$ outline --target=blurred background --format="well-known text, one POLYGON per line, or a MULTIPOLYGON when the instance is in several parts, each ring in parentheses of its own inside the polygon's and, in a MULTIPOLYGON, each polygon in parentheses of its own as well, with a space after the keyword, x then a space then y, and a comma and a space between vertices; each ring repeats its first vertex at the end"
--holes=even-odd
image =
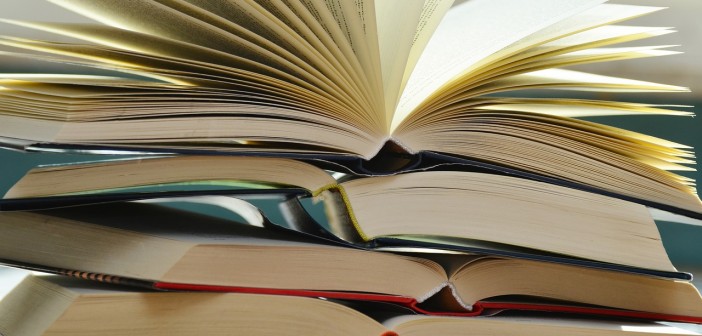
MULTIPOLYGON (((593 95, 592 98, 696 106, 692 109, 698 114, 702 114, 702 29, 699 16, 702 11, 702 0, 618 0, 611 3, 631 4, 670 7, 654 14, 625 23, 627 25, 634 25, 677 28, 678 33, 637 42, 637 45, 680 45, 671 49, 684 52, 683 54, 658 58, 606 63, 577 67, 576 69, 601 74, 689 87, 692 93, 656 94, 593 95)), ((660 137, 696 147, 699 154, 702 149, 702 122, 701 118, 680 117, 638 116, 634 117, 611 117, 592 119, 600 122, 660 137)), ((666 248, 675 264, 682 270, 699 272, 702 268, 702 227, 676 223, 658 222, 666 248)), ((54 154, 27 154, 0 149, 0 192, 4 192, 31 167, 41 164, 95 160, 94 156, 54 154)), ((8 19, 71 22, 91 22, 83 17, 43 0, 1 0, 0 5, 0 17, 8 19)), ((0 23, 0 35, 40 38, 45 35, 29 30, 22 30, 12 25, 0 23)), ((31 62, 3 63, 0 57, 0 68, 4 71, 22 72, 35 70, 31 62)), ((686 176, 702 181, 702 172, 684 172, 686 176)), ((62 70, 55 67, 52 72, 62 70)))

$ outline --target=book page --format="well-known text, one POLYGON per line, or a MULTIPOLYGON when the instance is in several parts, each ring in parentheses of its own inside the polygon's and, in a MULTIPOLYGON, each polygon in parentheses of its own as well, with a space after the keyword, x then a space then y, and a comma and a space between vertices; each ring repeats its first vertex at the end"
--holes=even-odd
MULTIPOLYGON (((344 53, 349 59, 356 58, 355 56, 349 57, 356 54, 353 48, 353 44, 345 30, 341 29, 345 26, 339 24, 337 18, 331 10, 332 7, 322 0, 299 0, 299 3, 305 8, 312 18, 311 20, 308 17, 306 21, 310 22, 313 21, 318 23, 325 32, 330 36, 333 41, 344 53)), ((302 19, 307 17, 304 15, 300 15, 303 11, 295 5, 295 10, 302 19)), ((295 0, 291 4, 296 5, 295 0)), ((308 27, 314 27, 308 23, 308 27)))
POLYGON ((375 0, 378 35, 378 40, 380 51, 380 61, 382 74, 386 121, 389 126, 399 96, 401 83, 408 58, 420 21, 423 8, 423 0, 375 0))
POLYGON ((80 0, 51 0, 55 3, 111 26, 167 39, 179 41, 230 54, 261 63, 300 79, 320 88, 327 93, 336 97, 350 111, 359 111, 355 101, 344 92, 330 79, 294 55, 289 54, 285 57, 246 39, 236 34, 230 32, 161 4, 142 0, 134 0, 114 2, 103 2, 80 0), (152 19, 158 17, 158 21, 152 19))
POLYGON ((399 91, 402 92, 411 74, 415 67, 418 60, 439 24, 453 4, 455 0, 425 0, 424 6, 421 14, 419 23, 416 30, 413 42, 407 62, 400 89, 399 91))
POLYGON ((488 84, 492 81, 497 81, 533 71, 538 71, 544 69, 551 69, 591 63, 615 61, 639 58, 663 56, 678 54, 680 52, 658 49, 668 47, 666 46, 656 46, 652 47, 632 47, 610 48, 594 48, 579 50, 549 57, 535 57, 525 60, 521 60, 511 64, 491 70, 486 73, 474 76, 475 82, 468 85, 468 87, 462 88, 460 98, 471 97, 471 93, 472 88, 478 87, 483 84, 488 84))
POLYGON ((446 15, 427 45, 406 85, 392 123, 392 129, 396 128, 402 120, 443 85, 475 63, 529 35, 602 3, 602 0, 538 0, 532 1, 508 0, 473 0, 452 8, 446 15))
MULTIPOLYGON (((193 0, 189 2, 199 7, 192 7, 170 4, 168 6, 191 16, 211 26, 241 37, 248 41, 284 58, 325 82, 329 84, 332 90, 349 97, 351 101, 359 103, 364 102, 364 97, 356 89, 356 85, 349 81, 349 74, 330 56, 325 56, 320 50, 311 45, 284 22, 252 0, 247 1, 215 2, 203 0, 193 0)), ((361 105, 360 111, 367 111, 373 108, 368 105, 361 105)), ((269 7, 275 11, 275 7, 269 7)))
POLYGON ((55 216, 56 212, 25 212, 21 211, 0 213, 0 227, 5 234, 0 245, 0 252, 6 260, 71 270, 90 270, 95 273, 112 274, 113 270, 107 261, 117 258, 125 258, 132 261, 129 268, 132 275, 164 274, 193 244, 127 231, 115 230, 107 226, 109 221, 120 222, 115 216, 105 216, 104 207, 93 213, 82 211, 74 218, 67 216, 55 216), (96 223, 107 225, 93 225, 81 220, 88 217, 96 218, 96 223), (58 239, 74 242, 73 247, 66 244, 57 244, 58 239), (144 246, 157 246, 147 253, 144 246), (88 250, 91 257, 85 256, 88 250), (13 238, 16 243, 10 243, 13 238), (51 231, 55 234, 46 234, 51 231))
MULTIPOLYGON (((317 85, 306 80, 250 60, 196 45, 106 26, 87 24, 63 24, 12 22, 24 26, 72 36, 107 46, 110 48, 94 45, 41 42, 21 39, 0 39, 0 44, 61 55, 60 57, 43 54, 31 57, 38 60, 61 63, 81 64, 102 69, 116 70, 181 85, 199 85, 198 91, 212 91, 233 90, 247 82, 264 89, 267 100, 273 100, 277 103, 302 108, 295 110, 330 115, 338 119, 340 115, 351 124, 378 130, 378 123, 371 123, 369 116, 359 112, 367 112, 368 108, 352 108, 336 99, 324 85, 317 85), (64 56, 81 58, 86 60, 71 59, 64 56), (114 48, 136 52, 123 52, 114 48)), ((150 80, 143 85, 153 86, 157 84, 150 80)), ((188 88, 187 92, 193 93, 196 89, 188 88)), ((230 98, 233 93, 226 93, 230 98)))
MULTIPOLYGON (((577 46, 573 45, 568 47, 563 46, 559 48, 551 45, 542 47, 543 43, 556 40, 598 27, 644 15, 660 10, 658 7, 629 6, 602 4, 557 23, 549 26, 502 49, 486 58, 475 63, 454 80, 463 83, 447 90, 442 90, 442 96, 449 96, 458 91, 464 90, 466 85, 474 85, 480 81, 491 80, 495 77, 494 73, 498 72, 517 73, 512 68, 528 62, 537 62, 542 59, 572 51, 597 47, 589 44, 577 46)), ((538 70, 548 67, 544 66, 534 70, 538 70)), ((563 66, 561 65, 550 65, 550 67, 563 66)))
POLYGON ((360 92, 368 102, 373 95, 369 90, 369 85, 366 77, 348 41, 344 38, 335 38, 340 32, 339 28, 331 32, 328 26, 329 21, 334 22, 330 13, 322 13, 319 8, 313 8, 309 1, 291 0, 278 1, 270 0, 255 0, 255 2, 284 23, 287 28, 293 30, 317 51, 324 56, 339 69, 343 69, 344 76, 350 79, 354 89, 360 92))
MULTIPOLYGON (((217 69, 226 68, 232 70, 232 75, 235 70, 245 70, 280 79, 292 77, 263 64, 189 43, 171 40, 159 37, 102 25, 89 24, 43 23, 4 20, 4 22, 57 34, 68 36, 100 45, 135 52, 130 54, 121 53, 121 57, 105 57, 106 52, 100 53, 97 46, 47 42, 14 38, 0 38, 0 44, 7 46, 81 58, 99 62, 106 66, 115 66, 117 71, 134 73, 135 68, 140 68, 140 76, 153 77, 147 73, 163 67, 163 62, 151 58, 150 62, 144 57, 144 63, 134 61, 137 53, 155 56, 159 58, 168 58, 171 63, 177 62, 180 66, 171 65, 165 67, 171 70, 179 70, 188 62, 194 71, 204 75, 217 73, 213 65, 227 65, 217 69), (197 69, 191 60, 202 62, 211 63, 209 69, 197 69)), ((31 55, 34 60, 49 60, 43 55, 31 55)), ((159 78, 168 82, 174 82, 163 78, 159 78)), ((21 54, 15 53, 16 56, 21 57, 21 54)), ((110 54, 118 55, 117 51, 110 54)))
POLYGON ((582 91, 623 92, 687 92, 690 90, 683 87, 615 77, 592 74, 570 70, 558 69, 546 69, 513 76, 495 81, 485 85, 480 94, 484 94, 502 91, 522 88, 549 87, 557 87, 563 89, 576 89, 582 91))
POLYGON ((505 99, 487 100, 482 104, 475 106, 476 109, 498 111, 516 111, 545 114, 556 116, 575 118, 602 116, 627 115, 663 115, 694 116, 692 112, 679 110, 670 108, 691 108, 691 106, 677 106, 644 104, 612 101, 551 98, 503 98, 505 99))
MULTIPOLYGON (((654 222, 645 207, 639 204, 565 187, 513 177, 467 172, 428 171, 347 181, 342 184, 345 190, 353 211, 363 231, 369 239, 386 236, 421 235, 470 239, 506 244, 606 262, 657 270, 676 271, 667 257, 654 222), (553 239, 549 237, 573 237, 567 240, 553 239), (547 235, 529 233, 548 231, 547 235), (636 232, 635 238, 628 232, 636 232), (628 245, 622 247, 624 240, 628 245)), ((472 147, 482 148, 479 142, 472 147)), ((524 155, 535 155, 530 152, 524 155)))
MULTIPOLYGON (((378 72, 376 81, 371 81, 371 85, 376 85, 376 89, 379 89, 380 80, 377 45, 377 40, 375 24, 375 9, 371 0, 356 0, 352 1, 336 0, 302 0, 311 4, 311 8, 320 8, 324 6, 327 12, 330 13, 345 39, 347 40, 365 72, 370 76, 374 70, 378 72)), ((329 31, 335 30, 328 27, 329 31)), ((333 24, 326 24, 329 26, 333 24)))
POLYGON ((134 0, 115 2, 106 2, 75 0, 51 0, 56 4, 101 22, 107 25, 122 29, 129 30, 190 43, 244 57, 248 59, 255 59, 282 70, 285 66, 279 60, 275 61, 272 54, 245 42, 241 38, 217 29, 203 22, 175 10, 159 4, 140 0, 134 0), (152 19, 158 17, 158 22, 152 19))
POLYGON ((356 0, 352 1, 334 0, 300 0, 307 8, 323 25, 326 31, 337 41, 346 41, 359 63, 363 73, 366 75, 369 91, 372 95, 372 117, 377 124, 382 126, 381 129, 386 130, 385 117, 382 112, 384 108, 383 99, 382 77, 380 67, 378 41, 375 14, 375 7, 371 0, 356 0))
POLYGON ((554 48, 588 44, 598 42, 602 43, 595 46, 609 45, 633 41, 658 36, 674 33, 676 31, 669 28, 659 27, 623 26, 621 25, 608 25, 595 28, 555 40, 545 44, 541 47, 554 48))

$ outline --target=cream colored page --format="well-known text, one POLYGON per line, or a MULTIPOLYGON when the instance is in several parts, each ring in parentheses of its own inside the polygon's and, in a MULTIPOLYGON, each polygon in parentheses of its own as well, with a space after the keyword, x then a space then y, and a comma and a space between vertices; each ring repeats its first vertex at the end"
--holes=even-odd
POLYGON ((333 55, 337 59, 342 63, 346 62, 351 69, 348 72, 365 80, 365 75, 362 70, 348 40, 343 35, 330 12, 326 6, 320 7, 315 7, 315 1, 307 0, 285 0, 284 2, 267 0, 257 0, 259 3, 270 2, 270 4, 278 7, 287 6, 286 10, 296 15, 304 27, 298 27, 301 31, 305 31, 309 34, 314 35, 307 38, 310 40, 319 40, 311 43, 322 43, 333 55))
POLYGON ((368 92, 368 86, 365 76, 358 63, 346 40, 342 38, 335 41, 332 34, 329 30, 319 10, 312 8, 305 8, 305 2, 297 0, 255 0, 256 3, 260 5, 306 40, 311 46, 324 55, 330 63, 338 64, 338 67, 343 70, 345 74, 351 78, 356 86, 355 89, 361 91, 366 98, 371 96, 368 92), (313 14, 310 10, 315 10, 313 14))
POLYGON ((351 58, 351 55, 356 53, 353 49, 353 45, 347 33, 342 28, 344 25, 339 24, 337 19, 334 14, 324 0, 299 0, 300 4, 305 7, 312 17, 320 24, 322 28, 344 52, 347 56, 347 58, 351 58))
POLYGON ((202 0, 189 0, 189 2, 198 6, 193 9, 171 6, 186 14, 192 15, 201 20, 232 33, 238 35, 265 49, 278 54, 310 72, 328 80, 337 90, 345 92, 353 100, 359 102, 364 101, 355 90, 355 85, 349 82, 349 76, 346 72, 338 63, 327 61, 333 57, 325 57, 324 48, 320 46, 316 47, 311 45, 291 27, 290 22, 284 22, 253 1, 237 1, 221 2, 202 0), (200 7, 210 12, 206 15, 194 16, 201 11, 200 7))
POLYGON ((411 49, 407 61, 403 76, 402 82, 399 91, 402 92, 419 58, 437 27, 453 4, 455 0, 425 0, 424 6, 420 17, 420 21, 417 27, 411 49))
POLYGON ((358 47, 364 43, 359 39, 357 34, 353 34, 351 26, 354 25, 353 21, 354 17, 353 14, 348 12, 347 7, 343 6, 343 2, 340 0, 313 0, 314 7, 320 7, 317 3, 325 4, 331 14, 344 35, 351 45, 355 53, 358 53, 358 47))
POLYGON ((654 223, 645 207, 641 205, 586 192, 518 178, 476 173, 456 172, 418 172, 386 177, 354 180, 342 183, 359 224, 370 239, 387 235, 429 235, 473 239, 508 244, 602 261, 661 270, 676 271, 667 258, 654 223), (615 248, 619 239, 641 248, 635 257, 615 248), (533 232, 545 232, 552 237, 572 236, 573 240, 550 239, 543 235, 528 235, 533 232), (441 222, 433 226, 421 224, 441 222), (631 237, 630 232, 637 232, 636 237, 631 237), (598 242, 591 245, 586 242, 598 242))
POLYGON ((408 57, 421 17, 424 4, 424 0, 377 0, 375 3, 380 59, 387 122, 389 126, 399 95, 401 82, 408 57))
POLYGON ((0 252, 10 260, 16 260, 32 264, 47 265, 60 269, 79 270, 88 270, 98 273, 147 279, 165 274, 182 256, 190 248, 192 244, 107 227, 97 226, 83 222, 31 212, 2 212, 0 216, 0 227, 3 231, 26 242, 10 248, 7 239, 0 246, 0 252), (44 233, 52 232, 70 237, 77 244, 63 247, 61 253, 56 253, 57 245, 56 238, 44 233), (116 270, 114 262, 100 262, 109 260, 114 261, 131 261, 128 270, 116 270), (91 257, 86 257, 85 253, 90 253, 91 257))
MULTIPOLYGON (((539 31, 537 40, 547 42, 554 39, 559 39, 591 30, 606 25, 627 20, 654 12, 662 9, 658 7, 632 6, 622 5, 602 4, 549 26, 539 31)), ((521 49, 532 47, 536 39, 529 37, 509 46, 508 50, 523 50, 521 49)))
POLYGON ((565 37, 553 41, 543 45, 543 47, 557 47, 577 45, 599 41, 607 41, 611 40, 617 42, 627 42, 631 40, 640 39, 668 34, 676 32, 668 28, 660 27, 623 26, 621 25, 608 25, 595 28, 565 37))
POLYGON ((375 81, 378 77, 373 73, 367 71, 368 64, 366 64, 358 57, 348 36, 336 19, 333 13, 324 0, 290 0, 291 8, 300 18, 304 20, 309 28, 313 30, 318 37, 327 44, 337 46, 342 55, 335 56, 340 59, 345 58, 353 68, 352 73, 359 78, 361 88, 366 92, 366 96, 376 100, 378 99, 379 87, 375 81))
POLYGON ((604 0, 536 0, 532 1, 514 0, 472 0, 453 8, 446 15, 427 45, 406 85, 392 123, 393 129, 409 114, 443 85, 472 65, 529 35, 602 3, 604 0))
POLYGON ((76 297, 77 293, 54 285, 25 270, 2 268, 0 272, 0 335, 22 335, 26 336, 41 335, 62 315, 76 297), (7 295, 2 295, 1 291, 7 291, 7 295))
POLYGON ((325 3, 327 8, 336 21, 338 26, 341 30, 351 45, 354 52, 361 63, 365 71, 374 70, 380 70, 372 65, 378 61, 373 59, 373 55, 368 46, 373 44, 367 42, 368 34, 376 34, 368 26, 371 22, 370 18, 374 18, 374 9, 370 9, 373 2, 364 0, 347 1, 345 0, 316 0, 319 2, 325 3))
POLYGON ((635 80, 592 74, 570 70, 558 69, 547 69, 514 76, 488 84, 487 87, 500 88, 504 89, 509 88, 516 88, 528 86, 559 86, 563 88, 576 88, 583 91, 637 92, 663 91, 684 92, 690 91, 687 88, 644 81, 635 80))
POLYGON ((374 112, 378 119, 378 125, 382 125, 383 130, 389 129, 389 119, 384 110, 384 95, 379 43, 378 30, 374 1, 384 1, 382 0, 355 0, 352 2, 348 0, 342 2, 346 12, 356 13, 353 15, 349 15, 355 19, 356 24, 350 26, 352 29, 352 36, 360 36, 364 44, 363 46, 366 51, 367 62, 369 66, 366 68, 366 72, 372 82, 376 105, 374 107, 374 112))
POLYGON ((243 1, 233 1, 227 2, 199 0, 189 0, 189 6, 169 4, 170 7, 209 24, 213 30, 219 29, 241 37, 248 41, 282 57, 290 60, 303 68, 311 66, 318 70, 335 82, 340 81, 333 72, 329 71, 330 66, 310 45, 306 43, 286 25, 276 18, 264 15, 261 8, 243 1))
POLYGON ((372 0, 301 0, 311 13, 323 21, 323 25, 336 41, 343 39, 348 43, 362 70, 366 74, 373 107, 373 113, 384 130, 385 117, 381 114, 384 107, 383 100, 382 78, 381 73, 375 21, 375 9, 372 0))
POLYGON ((582 64, 612 61, 650 57, 654 57, 679 54, 679 52, 664 50, 656 50, 660 47, 641 47, 637 48, 600 48, 586 49, 547 58, 537 58, 520 66, 509 67, 501 69, 497 69, 492 73, 490 73, 480 80, 484 82, 506 78, 515 73, 524 73, 536 70, 552 68, 567 67, 582 64))

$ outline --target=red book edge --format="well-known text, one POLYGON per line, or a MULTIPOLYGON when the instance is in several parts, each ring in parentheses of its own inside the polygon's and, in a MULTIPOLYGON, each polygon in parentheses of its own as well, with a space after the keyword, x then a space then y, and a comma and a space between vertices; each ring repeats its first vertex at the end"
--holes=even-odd
POLYGON ((421 314, 437 316, 455 316, 462 317, 483 315, 488 310, 510 310, 577 314, 640 319, 647 320, 677 322, 702 324, 702 317, 656 313, 608 308, 592 307, 558 304, 545 304, 491 301, 479 301, 474 304, 471 311, 458 312, 436 311, 427 310, 420 307, 416 299, 409 297, 382 294, 328 291, 264 288, 186 284, 159 282, 154 282, 153 287, 160 290, 187 291, 231 292, 242 293, 310 297, 320 297, 330 299, 336 299, 360 301, 376 301, 400 305, 421 314))

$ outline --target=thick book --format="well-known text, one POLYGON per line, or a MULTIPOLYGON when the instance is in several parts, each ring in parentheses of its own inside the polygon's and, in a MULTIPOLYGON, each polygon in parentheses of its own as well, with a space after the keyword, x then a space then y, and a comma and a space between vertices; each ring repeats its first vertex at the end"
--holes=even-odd
MULTIPOLYGON (((360 178, 335 177, 328 172, 306 163, 288 159, 221 156, 175 156, 171 157, 129 159, 48 166, 33 169, 13 186, 0 201, 0 210, 36 209, 113 201, 177 196, 222 195, 244 198, 269 196, 279 198, 288 221, 278 224, 312 234, 364 246, 401 245, 426 246, 460 250, 478 246, 492 246, 492 250, 518 250, 537 251, 606 264, 657 272, 676 272, 663 247, 658 229, 648 209, 643 205, 551 184, 495 174, 459 171, 428 171, 360 178), (312 219, 298 201, 308 197, 323 202, 328 221, 320 223, 312 219)), ((232 211, 237 212, 237 203, 230 200, 232 211)))
POLYGON ((392 253, 355 249, 291 232, 276 231, 152 204, 117 203, 35 212, 0 212, 0 260, 5 264, 95 280, 163 290, 234 292, 319 297, 365 301, 381 301, 405 306, 420 313, 446 315, 479 315, 495 309, 550 311, 702 323, 702 298, 691 282, 630 273, 580 267, 559 263, 462 253, 450 253, 415 249, 392 253))
MULTIPOLYGON (((290 156, 343 166, 365 174, 391 173, 421 167, 450 164, 488 167, 660 204, 658 194, 695 200, 692 182, 669 171, 689 169, 693 154, 688 146, 578 119, 583 116, 648 114, 691 115, 674 107, 610 101, 555 97, 571 90, 615 92, 687 91, 681 87, 596 75, 561 68, 574 65, 673 54, 664 47, 624 47, 615 45, 673 32, 667 28, 621 26, 617 23, 657 11, 655 7, 607 4, 602 0, 471 0, 452 6, 452 0, 302 1, 171 2, 145 0, 107 3, 76 0, 54 0, 53 2, 101 23, 82 24, 5 21, 23 27, 68 36, 81 42, 56 42, 3 37, 0 44, 14 48, 3 54, 11 65, 12 58, 44 64, 65 64, 63 73, 3 74, 0 83, 0 134, 7 146, 33 150, 68 150, 105 152, 115 149, 155 152, 290 156), (519 90, 554 89, 559 93, 537 94, 527 98, 519 90)), ((674 204, 675 210, 699 212, 697 208, 674 204)))
POLYGON ((158 293, 126 289, 122 287, 87 282, 69 278, 31 274, 0 268, 0 333, 5 336, 97 335, 229 335, 233 333, 251 335, 349 335, 372 336, 425 335, 457 335, 466 333, 492 335, 605 335, 609 336, 656 335, 695 335, 689 326, 627 320, 589 319, 577 316, 529 315, 499 315, 487 317, 467 318, 413 315, 400 310, 376 305, 361 305, 340 301, 288 296, 258 295, 235 293, 158 293))

